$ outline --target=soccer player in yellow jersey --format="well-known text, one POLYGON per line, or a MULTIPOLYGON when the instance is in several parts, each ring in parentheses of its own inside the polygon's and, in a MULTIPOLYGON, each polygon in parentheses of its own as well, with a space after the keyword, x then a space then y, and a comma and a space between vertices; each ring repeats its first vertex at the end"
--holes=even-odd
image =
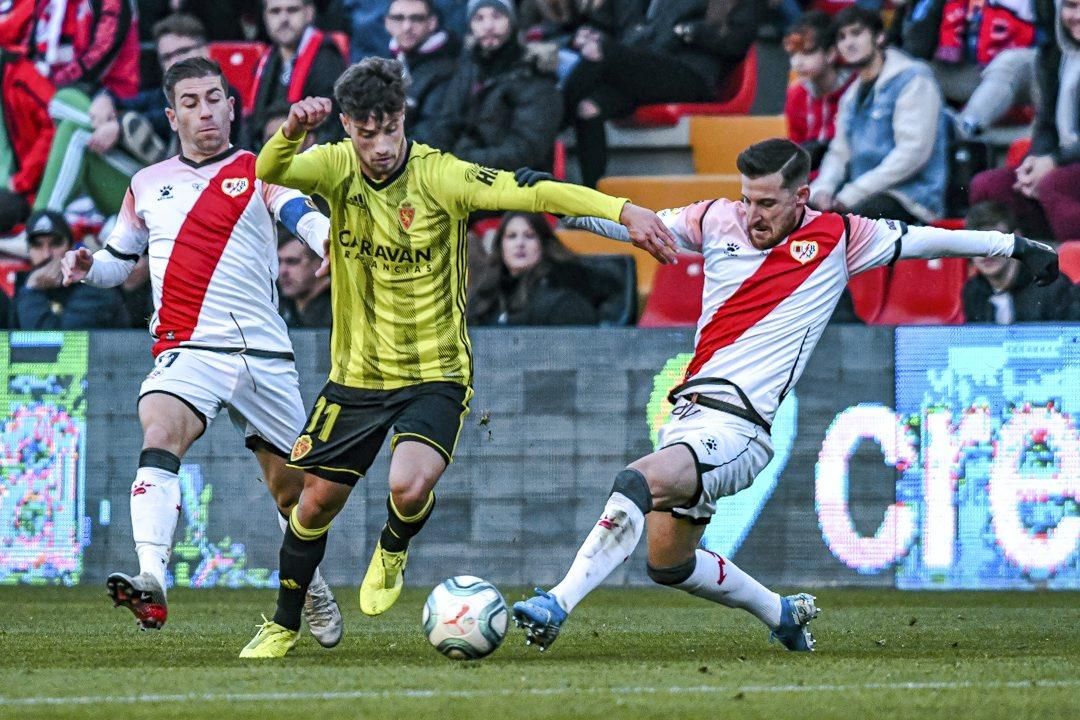
POLYGON ((307 133, 322 123, 331 112, 328 98, 309 98, 293 105, 285 123, 260 152, 255 172, 260 179, 325 197, 331 207, 331 227, 327 258, 333 270, 331 289, 333 316, 330 376, 291 452, 290 465, 306 472, 304 489, 291 517, 280 554, 280 584, 276 614, 241 652, 241 658, 283 657, 297 640, 305 591, 324 553, 328 528, 393 427, 387 518, 360 590, 360 609, 370 616, 387 611, 400 595, 409 541, 430 517, 435 503, 433 489, 452 457, 471 394, 472 357, 466 326, 466 220, 472 210, 500 209, 598 216, 626 224, 637 243, 665 262, 674 259, 674 243, 665 226, 651 211, 583 187, 552 181, 519 186, 513 173, 477 166, 405 138, 403 130, 405 95, 401 64, 371 57, 348 69, 334 86, 348 140, 297 153, 307 133))

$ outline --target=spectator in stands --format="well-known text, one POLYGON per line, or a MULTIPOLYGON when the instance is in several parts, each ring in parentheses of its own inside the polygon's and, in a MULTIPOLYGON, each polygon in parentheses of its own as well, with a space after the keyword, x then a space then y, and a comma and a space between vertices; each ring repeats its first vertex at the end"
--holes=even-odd
POLYGON ((971 191, 972 204, 993 199, 1006 205, 1016 217, 1021 231, 1029 236, 1066 241, 1080 235, 1080 0, 1058 0, 1055 27, 1057 45, 1055 49, 1041 49, 1037 69, 1040 92, 1031 150, 1018 168, 999 168, 981 173, 974 178, 971 191))
POLYGON ((0 130, 0 189, 11 191, 13 196, 0 199, 0 203, 10 206, 2 210, 12 216, 0 223, 0 235, 5 232, 4 225, 21 215, 14 224, 18 224, 25 220, 41 182, 55 129, 48 111, 48 105, 55 91, 51 83, 40 75, 29 61, 17 54, 0 48, 0 116, 4 120, 0 130))
POLYGON ((838 69, 831 17, 820 11, 812 11, 803 15, 784 39, 784 47, 789 56, 792 69, 798 79, 788 89, 785 104, 785 112, 789 138, 810 152, 812 169, 817 169, 835 132, 835 121, 840 98, 855 76, 847 69, 838 69))
POLYGON ((5 330, 10 327, 11 313, 11 303, 7 293, 0 289, 0 330, 5 330))
POLYGON ((279 312, 289 328, 302 328, 331 327, 330 276, 316 277, 315 273, 323 260, 305 243, 286 231, 279 234, 278 255, 279 267, 278 282, 280 294, 279 312))
POLYGON ((460 46, 454 37, 439 27, 439 20, 432 0, 392 0, 385 17, 385 26, 391 37, 389 48, 392 55, 402 63, 410 80, 406 92, 406 131, 411 137, 424 143, 430 127, 437 119, 441 111, 447 84, 455 72, 460 46))
POLYGON ((512 212, 505 215, 496 234, 493 250, 482 263, 474 292, 470 293, 467 313, 469 322, 480 325, 597 325, 600 317, 590 274, 561 243, 543 214, 512 212))
POLYGON ((131 325, 119 291, 114 288, 106 289, 92 287, 81 283, 66 287, 62 284, 61 261, 64 254, 74 246, 71 231, 61 214, 50 211, 35 212, 27 221, 27 239, 29 246, 29 259, 34 268, 28 273, 23 273, 17 278, 13 313, 14 327, 25 330, 69 330, 103 328, 123 328, 131 325))
MULTIPOLYGON (((977 273, 965 283, 962 293, 965 316, 968 322, 987 322, 1004 325, 1020 322, 1057 321, 1080 321, 1080 294, 1066 275, 1062 274, 1048 286, 1036 286, 1029 270, 1018 260, 1005 257, 976 258, 972 261, 977 273)), ((965 222, 969 230, 996 230, 1002 232, 1014 232, 1016 227, 1009 209, 1000 203, 988 201, 973 206, 968 212, 965 222)))
POLYGON ((452 153, 463 160, 498 169, 512 170, 525 166, 548 170, 552 169, 554 145, 562 117, 562 104, 553 77, 541 75, 523 56, 523 49, 515 34, 516 15, 510 0, 470 0, 468 8, 470 32, 468 49, 461 55, 456 72, 449 82, 439 120, 430 126, 425 142, 452 153))
POLYGON ((811 184, 811 203, 820 210, 848 210, 867 217, 897 219, 922 225, 942 216, 947 175, 945 119, 940 91, 929 67, 894 48, 886 48, 881 16, 853 5, 839 12, 834 19, 838 53, 844 62, 856 70, 857 78, 841 98, 834 137, 821 164, 819 175, 811 184))
POLYGON ((240 41, 254 38, 259 25, 259 16, 261 12, 261 0, 138 0, 141 31, 141 38, 148 40, 154 40, 153 27, 168 15, 179 13, 194 17, 209 31, 207 36, 210 41, 240 41))
MULTIPOLYGON (((345 59, 331 36, 313 26, 315 10, 312 0, 264 0, 264 19, 272 44, 260 63, 255 82, 255 97, 252 119, 254 136, 261 137, 270 121, 287 115, 291 104, 309 96, 334 98, 333 84, 346 67, 345 59)), ((314 131, 318 144, 344 138, 344 131, 339 122, 327 122, 314 131)))
POLYGON ((100 0, 96 2, 81 0, 36 0, 33 18, 33 31, 29 55, 42 73, 50 79, 57 88, 74 88, 84 95, 92 96, 103 88, 121 98, 133 97, 139 89, 139 50, 137 18, 134 0, 100 0))
MULTIPOLYGON (((159 88, 139 92, 134 98, 118 98, 107 92, 100 92, 83 110, 70 107, 61 115, 35 208, 61 211, 78 192, 87 192, 103 214, 110 215, 118 211, 132 175, 140 169, 179 151, 165 112, 166 100, 159 88)), ((189 15, 175 13, 156 23, 153 30, 158 59, 163 71, 187 57, 210 57, 205 29, 197 19, 189 15)), ((241 102, 239 94, 230 87, 237 121, 232 124, 231 137, 234 144, 241 144, 245 138, 244 123, 240 122, 241 102)))
POLYGON ((558 79, 560 88, 581 60, 581 55, 574 47, 575 42, 581 42, 578 38, 579 31, 597 37, 603 35, 616 37, 626 28, 639 21, 641 9, 635 3, 619 2, 615 0, 523 0, 519 7, 522 27, 526 30, 526 53, 543 71, 555 74, 558 79))
POLYGON ((1025 48, 1034 45, 1035 35, 1032 0, 921 0, 904 3, 892 28, 899 31, 898 45, 915 58, 929 62, 947 100, 958 105, 966 103, 979 83, 982 72, 999 53, 1010 48, 1025 48))
POLYGON ((729 71, 744 59, 756 37, 758 27, 768 6, 758 0, 651 0, 637 21, 613 37, 589 27, 579 29, 571 47, 582 56, 563 86, 568 116, 576 131, 576 149, 584 184, 592 186, 606 173, 607 157, 605 121, 627 115, 640 105, 667 102, 703 102, 715 99, 717 88, 729 71))
MULTIPOLYGON (((352 57, 354 61, 370 56, 391 57, 389 46, 391 35, 384 20, 392 0, 342 0, 346 11, 351 19, 351 41, 352 57)), ((434 7, 439 20, 440 27, 455 37, 464 37, 467 29, 466 14, 467 0, 434 0, 434 7)))

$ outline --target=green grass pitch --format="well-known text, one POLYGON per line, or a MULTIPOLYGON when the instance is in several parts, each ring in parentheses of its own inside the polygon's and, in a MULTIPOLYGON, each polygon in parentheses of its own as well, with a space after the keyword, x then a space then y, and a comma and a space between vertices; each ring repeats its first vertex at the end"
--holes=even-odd
MULTIPOLYGON (((360 615, 354 589, 337 590, 347 624, 345 640, 334 650, 322 650, 308 634, 285 661, 243 662, 236 655, 254 633, 261 613, 273 610, 272 591, 173 591, 168 628, 158 633, 138 633, 129 612, 111 608, 102 588, 0 588, 0 593, 0 718, 120 718, 124 720, 188 718, 318 718, 477 718, 481 720, 567 718, 768 718, 964 718, 1080 718, 1080 596, 1076 593, 932 593, 823 589, 817 593, 823 613, 814 623, 818 652, 796 655, 766 641, 766 631, 752 617, 664 589, 602 590, 587 599, 568 622, 558 642, 545 655, 524 646, 522 631, 512 628, 504 645, 486 661, 454 663, 428 647, 419 627, 424 590, 410 589, 389 613, 373 620, 360 615)), ((522 589, 506 590, 508 602, 521 598, 522 589)))

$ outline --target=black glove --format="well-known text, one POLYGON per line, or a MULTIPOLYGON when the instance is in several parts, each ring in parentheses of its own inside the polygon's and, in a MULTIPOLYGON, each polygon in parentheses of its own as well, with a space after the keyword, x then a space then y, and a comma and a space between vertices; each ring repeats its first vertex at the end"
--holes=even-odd
POLYGON ((1055 281, 1059 275, 1059 268, 1058 255, 1054 248, 1045 243, 1028 239, 1016 234, 1012 257, 1021 261, 1032 273, 1038 286, 1045 286, 1055 281))
POLYGON ((514 179, 519 187, 532 187, 541 181, 554 181, 558 182, 554 176, 550 173, 536 170, 526 167, 518 168, 514 173, 514 179))

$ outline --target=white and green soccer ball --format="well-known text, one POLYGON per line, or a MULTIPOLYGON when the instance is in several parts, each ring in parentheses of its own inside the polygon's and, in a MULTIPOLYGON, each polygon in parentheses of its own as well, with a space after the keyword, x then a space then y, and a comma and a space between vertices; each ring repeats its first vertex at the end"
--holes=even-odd
POLYGON ((432 590, 423 608, 423 629, 428 640, 442 655, 458 660, 484 658, 500 646, 507 632, 508 612, 504 598, 494 585, 478 577, 463 575, 445 580, 432 590))

